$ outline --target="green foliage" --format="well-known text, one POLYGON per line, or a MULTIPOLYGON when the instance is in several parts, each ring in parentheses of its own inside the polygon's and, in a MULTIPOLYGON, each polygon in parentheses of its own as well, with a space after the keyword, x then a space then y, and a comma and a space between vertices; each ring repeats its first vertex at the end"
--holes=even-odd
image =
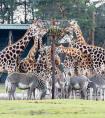
POLYGON ((1 4, 0 17, 2 18, 2 22, 3 24, 5 19, 8 23, 11 23, 9 22, 13 23, 13 11, 15 10, 16 6, 15 4, 16 0, 1 0, 0 3, 1 4))
POLYGON ((105 4, 103 4, 103 5, 98 8, 97 7, 96 14, 96 28, 95 35, 96 33, 95 38, 97 40, 96 44, 99 45, 99 43, 101 47, 102 45, 105 49, 105 34, 104 36, 105 32, 105 4))
MULTIPOLYGON (((91 37, 92 37, 91 34, 94 33, 93 30, 94 29, 96 28, 95 35, 95 43, 96 41, 98 45, 100 42, 103 43, 105 38, 104 31, 105 33, 105 4, 96 9, 95 6, 96 3, 92 4, 91 5, 90 0, 23 0, 26 1, 26 6, 27 6, 25 10, 24 19, 23 23, 31 23, 31 20, 34 19, 35 17, 40 18, 47 20, 51 20, 52 18, 68 20, 66 19, 76 19, 81 28, 84 35, 84 37, 89 38, 87 39, 92 40, 91 37), (96 12, 96 25, 93 21, 93 13, 96 12), (30 20, 27 20, 27 17, 26 17, 28 13, 30 13, 32 14, 32 18, 30 18, 30 20), (99 28, 102 27, 104 28, 99 28)), ((3 21, 6 21, 8 23, 14 23, 14 19, 13 18, 14 14, 14 10, 16 10, 17 6, 22 5, 23 5, 25 9, 25 2, 24 2, 21 0, 19 0, 17 3, 17 0, 0 0, 0 22, 2 23, 6 23, 3 21)))
POLYGON ((80 25, 81 28, 85 38, 87 39, 87 38, 92 40, 90 36, 89 38, 89 32, 93 32, 92 31, 95 26, 95 24, 93 22, 93 14, 96 9, 95 8, 94 4, 90 4, 90 1, 88 0, 39 0, 35 6, 33 7, 38 8, 38 10, 35 14, 36 17, 41 17, 41 18, 46 20, 47 19, 55 18, 58 19, 68 20, 73 19, 77 20, 79 25, 80 25))
POLYGON ((92 14, 95 9, 94 5, 90 5, 92 4, 87 5, 86 1, 88 0, 39 0, 38 4, 35 6, 39 9, 36 14, 37 17, 40 17, 44 19, 49 19, 53 18, 60 19, 74 19, 78 20, 82 28, 84 25, 86 29, 91 29, 92 27, 92 14))

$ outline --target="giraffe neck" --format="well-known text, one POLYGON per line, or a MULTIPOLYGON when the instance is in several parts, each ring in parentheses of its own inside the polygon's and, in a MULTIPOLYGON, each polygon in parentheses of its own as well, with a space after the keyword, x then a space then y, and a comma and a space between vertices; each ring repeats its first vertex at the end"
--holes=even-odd
POLYGON ((77 38, 77 42, 81 44, 87 44, 84 38, 80 28, 79 29, 79 25, 78 28, 73 28, 77 38))
POLYGON ((74 47, 78 49, 82 52, 83 56, 83 57, 87 56, 91 59, 95 58, 94 57, 94 53, 93 55, 94 49, 92 46, 84 44, 84 45, 77 42, 75 42, 73 46, 74 47))
POLYGON ((10 45, 3 49, 0 53, 0 66, 2 69, 0 70, 8 70, 11 69, 9 70, 14 70, 14 72, 17 64, 17 59, 19 59, 19 57, 22 51, 24 50, 28 43, 31 39, 31 37, 29 37, 29 32, 28 32, 22 37, 24 38, 22 38, 15 43, 11 45, 10 45))
POLYGON ((62 52, 72 57, 73 57, 78 60, 82 60, 82 55, 81 51, 78 50, 74 48, 62 48, 62 52))
POLYGON ((22 38, 15 43, 13 44, 13 48, 14 46, 16 51, 17 49, 19 52, 17 53, 20 53, 25 49, 29 42, 32 38, 30 35, 30 33, 26 33, 22 38), (15 48, 15 46, 16 46, 16 47, 15 48))
POLYGON ((37 51, 38 47, 38 40, 35 40, 34 38, 34 43, 27 56, 26 59, 30 59, 35 61, 35 55, 37 51))
POLYGON ((42 46, 42 37, 39 37, 38 40, 38 48, 39 50, 42 46))

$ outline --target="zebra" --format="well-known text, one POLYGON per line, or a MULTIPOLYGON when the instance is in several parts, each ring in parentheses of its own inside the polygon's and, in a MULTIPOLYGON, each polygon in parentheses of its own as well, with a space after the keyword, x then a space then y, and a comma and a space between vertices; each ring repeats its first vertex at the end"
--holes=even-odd
POLYGON ((91 82, 89 82, 88 89, 90 90, 91 96, 90 94, 90 99, 93 99, 93 95, 95 100, 100 100, 98 99, 103 100, 105 100, 105 74, 95 74, 97 75, 93 75, 93 76, 89 78, 91 82))
POLYGON ((81 91, 80 92, 81 98, 83 99, 87 99, 87 88, 90 81, 89 78, 85 77, 87 76, 82 75, 78 75, 78 76, 69 77, 65 78, 67 80, 66 84, 67 82, 67 86, 65 83, 66 93, 67 91, 66 96, 68 99, 70 97, 71 99, 71 94, 73 94, 73 98, 75 98, 76 97, 74 92, 77 90, 81 91))
POLYGON ((27 95, 27 99, 31 99, 32 93, 33 92, 34 92, 36 88, 40 90, 41 90, 41 94, 40 99, 46 98, 45 97, 45 96, 47 93, 48 84, 47 84, 48 82, 44 80, 39 78, 33 73, 24 73, 14 72, 8 75, 6 80, 5 83, 5 87, 6 91, 8 94, 8 98, 9 100, 13 99, 14 101, 15 97, 15 94, 14 96, 16 89, 16 88, 23 89, 21 90, 26 90, 27 88, 28 92, 27 95))

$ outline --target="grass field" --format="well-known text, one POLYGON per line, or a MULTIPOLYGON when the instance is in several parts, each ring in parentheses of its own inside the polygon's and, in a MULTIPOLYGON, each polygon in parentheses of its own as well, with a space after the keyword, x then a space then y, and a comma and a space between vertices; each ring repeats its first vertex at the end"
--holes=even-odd
POLYGON ((105 118, 105 102, 103 101, 96 101, 78 100, 44 100, 22 101, 7 101, 4 100, 0 101, 0 118, 105 118))

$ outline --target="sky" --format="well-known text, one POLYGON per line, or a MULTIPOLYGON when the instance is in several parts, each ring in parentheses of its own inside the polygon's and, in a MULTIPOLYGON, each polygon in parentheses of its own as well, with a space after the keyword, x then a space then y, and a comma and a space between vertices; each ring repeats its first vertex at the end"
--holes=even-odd
POLYGON ((89 0, 92 1, 100 1, 98 0, 89 0))
POLYGON ((95 2, 99 1, 98 5, 97 3, 96 6, 97 7, 98 7, 104 3, 105 3, 105 0, 90 0, 91 2, 95 2))

